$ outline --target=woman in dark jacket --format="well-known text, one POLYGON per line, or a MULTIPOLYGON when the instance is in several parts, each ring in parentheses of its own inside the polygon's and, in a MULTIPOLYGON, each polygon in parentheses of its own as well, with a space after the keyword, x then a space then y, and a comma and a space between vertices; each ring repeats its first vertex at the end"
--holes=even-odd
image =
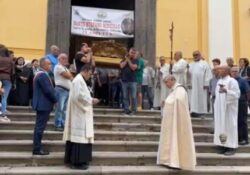
POLYGON ((15 101, 16 105, 23 106, 27 106, 29 105, 30 93, 29 95, 30 89, 30 80, 32 77, 32 69, 28 66, 25 65, 25 62, 23 57, 18 57, 15 64, 15 69, 16 75, 15 73, 16 85, 16 96, 15 101))
POLYGON ((249 62, 247 58, 240 58, 239 62, 240 72, 240 76, 248 81, 249 85, 250 83, 250 71, 249 62))

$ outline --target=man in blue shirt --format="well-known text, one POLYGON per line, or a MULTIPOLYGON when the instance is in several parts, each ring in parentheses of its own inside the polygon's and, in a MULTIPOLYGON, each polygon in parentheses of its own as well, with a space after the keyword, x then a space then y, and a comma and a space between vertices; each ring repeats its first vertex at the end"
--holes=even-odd
POLYGON ((58 56, 60 52, 60 50, 58 46, 54 45, 53 45, 49 48, 51 49, 51 53, 47 55, 46 54, 46 59, 47 57, 50 61, 52 65, 52 73, 54 70, 55 65, 59 64, 58 63, 58 56))
POLYGON ((239 72, 239 68, 235 66, 231 68, 231 76, 237 80, 238 82, 241 93, 241 95, 239 99, 238 116, 238 135, 239 145, 247 145, 248 143, 248 125, 247 121, 248 109, 248 101, 250 93, 250 88, 247 80, 244 79, 240 77, 239 72))

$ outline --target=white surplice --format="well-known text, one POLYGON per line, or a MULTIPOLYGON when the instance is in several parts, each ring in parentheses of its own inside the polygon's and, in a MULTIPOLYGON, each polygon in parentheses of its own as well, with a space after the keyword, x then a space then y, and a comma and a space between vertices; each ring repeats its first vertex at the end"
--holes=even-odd
POLYGON ((186 86, 186 77, 187 63, 188 65, 187 61, 182 58, 181 59, 177 61, 177 62, 173 64, 172 71, 173 74, 176 79, 176 81, 184 86, 186 86))
POLYGON ((82 143, 86 144, 90 143, 94 143, 94 128, 93 113, 93 109, 92 98, 88 87, 82 75, 78 74, 74 79, 71 86, 70 91, 69 97, 66 114, 65 127, 63 136, 63 140, 66 141, 70 141, 76 143, 82 143))
POLYGON ((161 79, 160 77, 161 85, 161 92, 160 103, 164 102, 169 93, 169 90, 166 86, 163 80, 164 80, 164 78, 170 74, 170 65, 168 64, 163 65, 160 69, 160 73, 161 79))
POLYGON ((227 76, 225 77, 220 79, 217 84, 216 89, 216 96, 214 106, 214 122, 215 126, 214 133, 214 144, 219 146, 223 146, 231 148, 237 148, 238 146, 238 100, 240 96, 240 91, 238 83, 235 79, 230 77, 231 76, 227 76), (220 140, 220 135, 223 134, 227 136, 226 144, 222 144, 220 140), (227 93, 219 93, 220 86, 218 85, 223 85, 227 89, 227 93))
POLYGON ((196 156, 194 140, 188 102, 188 96, 186 91, 183 87, 176 83, 172 89, 172 91, 169 95, 165 101, 163 111, 163 115, 161 127, 159 146, 157 157, 157 164, 171 166, 169 167, 180 168, 186 170, 194 170, 196 163, 196 156))
POLYGON ((192 89, 190 91, 190 111, 196 113, 203 114, 208 112, 208 103, 207 105, 208 99, 207 101, 208 96, 208 92, 205 88, 204 90, 204 86, 209 86, 209 82, 212 77, 212 73, 209 64, 202 60, 199 61, 197 61, 190 64, 189 73, 190 71, 191 81, 191 85, 192 89))
POLYGON ((169 93, 169 89, 168 89, 163 81, 164 78, 168 75, 169 75, 169 68, 170 68, 169 64, 165 64, 155 71, 154 95, 154 107, 160 107, 162 103, 166 98, 169 93))

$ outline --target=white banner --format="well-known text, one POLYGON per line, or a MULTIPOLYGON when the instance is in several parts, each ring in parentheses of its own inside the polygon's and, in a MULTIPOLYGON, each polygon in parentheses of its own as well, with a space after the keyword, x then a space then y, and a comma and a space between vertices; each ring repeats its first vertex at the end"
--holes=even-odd
POLYGON ((95 37, 108 38, 133 38, 134 36, 134 13, 133 11, 121 10, 105 9, 101 8, 94 8, 86 7, 72 6, 71 32, 73 34, 85 36, 95 37))

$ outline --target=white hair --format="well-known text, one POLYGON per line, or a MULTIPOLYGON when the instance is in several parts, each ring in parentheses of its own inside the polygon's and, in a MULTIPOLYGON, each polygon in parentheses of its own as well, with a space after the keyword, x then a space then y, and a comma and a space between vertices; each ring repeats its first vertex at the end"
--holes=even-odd
POLYGON ((173 80, 176 81, 176 79, 174 75, 168 75, 164 77, 163 81, 165 82, 169 80, 173 80))

